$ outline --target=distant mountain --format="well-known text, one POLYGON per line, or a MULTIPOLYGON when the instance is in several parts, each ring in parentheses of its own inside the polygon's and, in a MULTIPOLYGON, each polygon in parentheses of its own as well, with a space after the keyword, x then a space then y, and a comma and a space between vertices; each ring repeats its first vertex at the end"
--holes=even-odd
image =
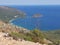
POLYGON ((0 20, 2 20, 6 22, 7 22, 12 19, 20 17, 24 17, 25 15, 25 13, 21 11, 14 8, 11 8, 7 6, 0 6, 0 20))

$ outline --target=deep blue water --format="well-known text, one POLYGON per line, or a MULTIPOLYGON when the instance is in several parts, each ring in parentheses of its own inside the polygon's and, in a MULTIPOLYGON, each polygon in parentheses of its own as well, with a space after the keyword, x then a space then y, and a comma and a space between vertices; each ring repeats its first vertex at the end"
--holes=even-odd
POLYGON ((16 25, 21 26, 30 30, 32 30, 36 28, 40 29, 41 30, 53 30, 60 29, 60 6, 59 5, 57 6, 50 6, 52 5, 48 6, 49 5, 45 6, 10 6, 12 7, 22 11, 25 12, 27 17, 23 18, 18 18, 11 22, 16 25), (42 17, 32 18, 32 17, 35 13, 36 15, 37 13, 42 15, 42 17))

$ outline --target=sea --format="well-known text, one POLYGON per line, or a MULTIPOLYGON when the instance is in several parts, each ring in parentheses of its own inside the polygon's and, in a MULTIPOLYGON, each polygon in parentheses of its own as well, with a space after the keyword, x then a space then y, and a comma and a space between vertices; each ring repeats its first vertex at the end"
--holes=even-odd
POLYGON ((25 13, 26 15, 26 17, 24 18, 17 18, 10 23, 13 23, 15 25, 20 26, 27 29, 32 30, 36 29, 36 28, 40 30, 59 30, 60 28, 60 5, 44 5, 30 6, 22 6, 18 5, 14 5, 9 7, 15 8, 25 13), (32 17, 36 14, 40 14, 42 16, 38 17, 39 16, 35 17, 32 17))

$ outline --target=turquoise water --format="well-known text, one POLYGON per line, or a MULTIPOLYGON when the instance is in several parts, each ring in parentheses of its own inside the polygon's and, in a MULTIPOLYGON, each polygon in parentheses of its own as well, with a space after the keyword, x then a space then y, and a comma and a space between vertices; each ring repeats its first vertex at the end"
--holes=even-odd
POLYGON ((20 26, 26 28, 30 30, 32 30, 36 28, 40 29, 41 30, 53 30, 60 29, 60 6, 59 5, 57 6, 53 6, 49 5, 51 6, 9 6, 15 8, 22 11, 26 13, 26 17, 24 18, 18 18, 11 22, 12 23, 18 26, 20 26), (32 16, 35 14, 37 14, 37 13, 42 15, 42 17, 33 18, 32 16))

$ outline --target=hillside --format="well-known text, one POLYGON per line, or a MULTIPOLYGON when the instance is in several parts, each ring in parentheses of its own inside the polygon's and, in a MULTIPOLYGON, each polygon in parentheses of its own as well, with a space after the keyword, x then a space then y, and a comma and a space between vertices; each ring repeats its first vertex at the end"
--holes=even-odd
MULTIPOLYGON (((52 44, 53 43, 45 38, 44 34, 40 30, 36 29, 31 31, 21 27, 17 27, 18 26, 12 25, 8 23, 5 23, 6 22, 0 21, 0 40, 2 41, 1 43, 3 43, 4 44, 5 43, 6 44, 4 41, 4 39, 5 41, 14 41, 15 40, 15 43, 17 43, 18 44, 19 43, 20 44, 19 42, 17 43, 17 41, 16 40, 22 39, 21 40, 24 40, 23 43, 28 43, 27 45, 29 45, 31 41, 32 44, 31 45, 33 44, 33 45, 35 45, 36 43, 41 44, 41 45, 44 44, 47 45, 47 44, 52 44), (1 40, 1 36, 2 34, 8 34, 7 39, 5 39, 6 35, 4 37, 2 37, 3 39, 1 40), (9 39, 9 37, 12 37, 13 39, 12 40, 6 40, 9 39), (1 33, 1 32, 3 32, 1 33), (3 41, 2 40, 3 40, 3 41), (25 42, 24 41, 25 41, 25 42), (34 43, 35 43, 35 44, 34 43)), ((22 43, 22 42, 21 42, 22 43)), ((15 45, 16 45, 16 44, 15 45)))
POLYGON ((4 6, 0 6, 0 20, 2 20, 6 22, 7 22, 12 19, 20 17, 24 17, 25 15, 25 13, 21 11, 10 7, 4 6))
POLYGON ((0 45, 42 45, 42 44, 31 42, 32 41, 28 41, 22 40, 21 42, 21 39, 17 40, 14 40, 13 37, 8 37, 6 36, 5 38, 5 35, 9 35, 6 33, 0 32, 0 45))
POLYGON ((60 30, 53 30, 51 31, 46 31, 44 32, 45 36, 48 40, 50 40, 55 43, 55 44, 59 42, 60 44, 60 30))

